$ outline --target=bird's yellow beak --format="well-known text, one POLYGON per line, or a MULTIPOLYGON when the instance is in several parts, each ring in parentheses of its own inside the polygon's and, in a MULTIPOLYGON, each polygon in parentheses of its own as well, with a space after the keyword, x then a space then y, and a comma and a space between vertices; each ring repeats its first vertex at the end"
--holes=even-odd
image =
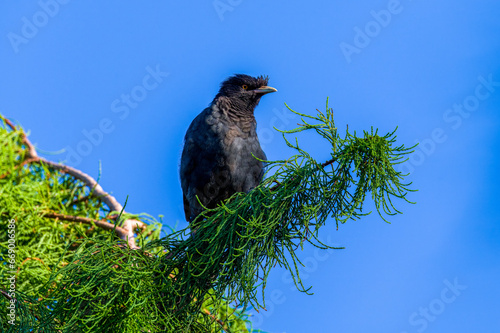
POLYGON ((278 90, 274 88, 269 86, 262 86, 258 88, 253 90, 254 91, 259 94, 263 94, 262 95, 269 93, 275 92, 278 90))

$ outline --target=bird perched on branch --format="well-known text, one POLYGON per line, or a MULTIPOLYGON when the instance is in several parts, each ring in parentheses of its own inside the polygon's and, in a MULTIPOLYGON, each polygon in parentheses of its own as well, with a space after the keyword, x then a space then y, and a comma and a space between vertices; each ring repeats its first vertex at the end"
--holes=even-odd
POLYGON ((228 78, 222 83, 219 91, 210 105, 195 118, 187 130, 181 159, 180 174, 183 197, 185 217, 188 222, 193 221, 203 209, 198 200, 207 208, 214 208, 220 203, 237 192, 247 192, 258 185, 263 177, 264 169, 263 163, 256 158, 266 160, 266 155, 262 150, 256 132, 256 121, 254 115, 254 110, 263 95, 277 91, 275 88, 267 86, 269 78, 261 76, 257 78, 242 74, 238 74, 228 78))

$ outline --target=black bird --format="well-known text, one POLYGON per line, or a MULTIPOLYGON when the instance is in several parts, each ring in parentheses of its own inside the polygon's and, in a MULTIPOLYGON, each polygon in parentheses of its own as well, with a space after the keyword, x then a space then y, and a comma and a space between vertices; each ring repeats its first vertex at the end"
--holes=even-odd
POLYGON ((268 77, 261 76, 257 78, 242 74, 238 74, 228 78, 222 83, 219 91, 210 105, 201 112, 193 121, 186 132, 181 160, 180 175, 183 197, 185 217, 188 222, 193 221, 203 209, 198 200, 207 208, 214 208, 221 202, 237 192, 247 192, 258 185, 262 179, 264 171, 263 163, 252 156, 265 160, 266 156, 261 148, 256 131, 256 121, 254 115, 254 110, 263 95, 278 90, 268 86, 268 77))

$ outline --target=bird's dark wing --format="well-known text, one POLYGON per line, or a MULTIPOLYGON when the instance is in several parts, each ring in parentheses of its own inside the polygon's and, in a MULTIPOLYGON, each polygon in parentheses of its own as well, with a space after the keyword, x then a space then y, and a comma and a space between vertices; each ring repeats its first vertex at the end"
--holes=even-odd
POLYGON ((183 192, 184 209, 186 220, 190 221, 200 213, 203 209, 196 197, 196 195, 205 207, 216 207, 213 203, 217 201, 218 193, 213 192, 218 189, 219 178, 223 176, 223 170, 224 162, 221 154, 220 141, 216 131, 220 124, 214 121, 211 108, 207 108, 194 119, 186 133, 184 147, 182 154, 180 171, 181 185, 183 192))

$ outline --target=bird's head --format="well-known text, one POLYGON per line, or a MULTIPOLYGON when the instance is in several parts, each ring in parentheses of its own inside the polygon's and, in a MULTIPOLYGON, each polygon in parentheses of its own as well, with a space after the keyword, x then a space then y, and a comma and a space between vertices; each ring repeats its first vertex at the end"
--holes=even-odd
POLYGON ((265 94, 278 91, 275 88, 267 86, 268 82, 268 77, 261 76, 257 77, 253 77, 243 74, 237 74, 230 77, 223 82, 215 99, 225 104, 228 103, 231 108, 241 109, 241 111, 250 111, 252 112, 259 102, 261 97, 265 94))

